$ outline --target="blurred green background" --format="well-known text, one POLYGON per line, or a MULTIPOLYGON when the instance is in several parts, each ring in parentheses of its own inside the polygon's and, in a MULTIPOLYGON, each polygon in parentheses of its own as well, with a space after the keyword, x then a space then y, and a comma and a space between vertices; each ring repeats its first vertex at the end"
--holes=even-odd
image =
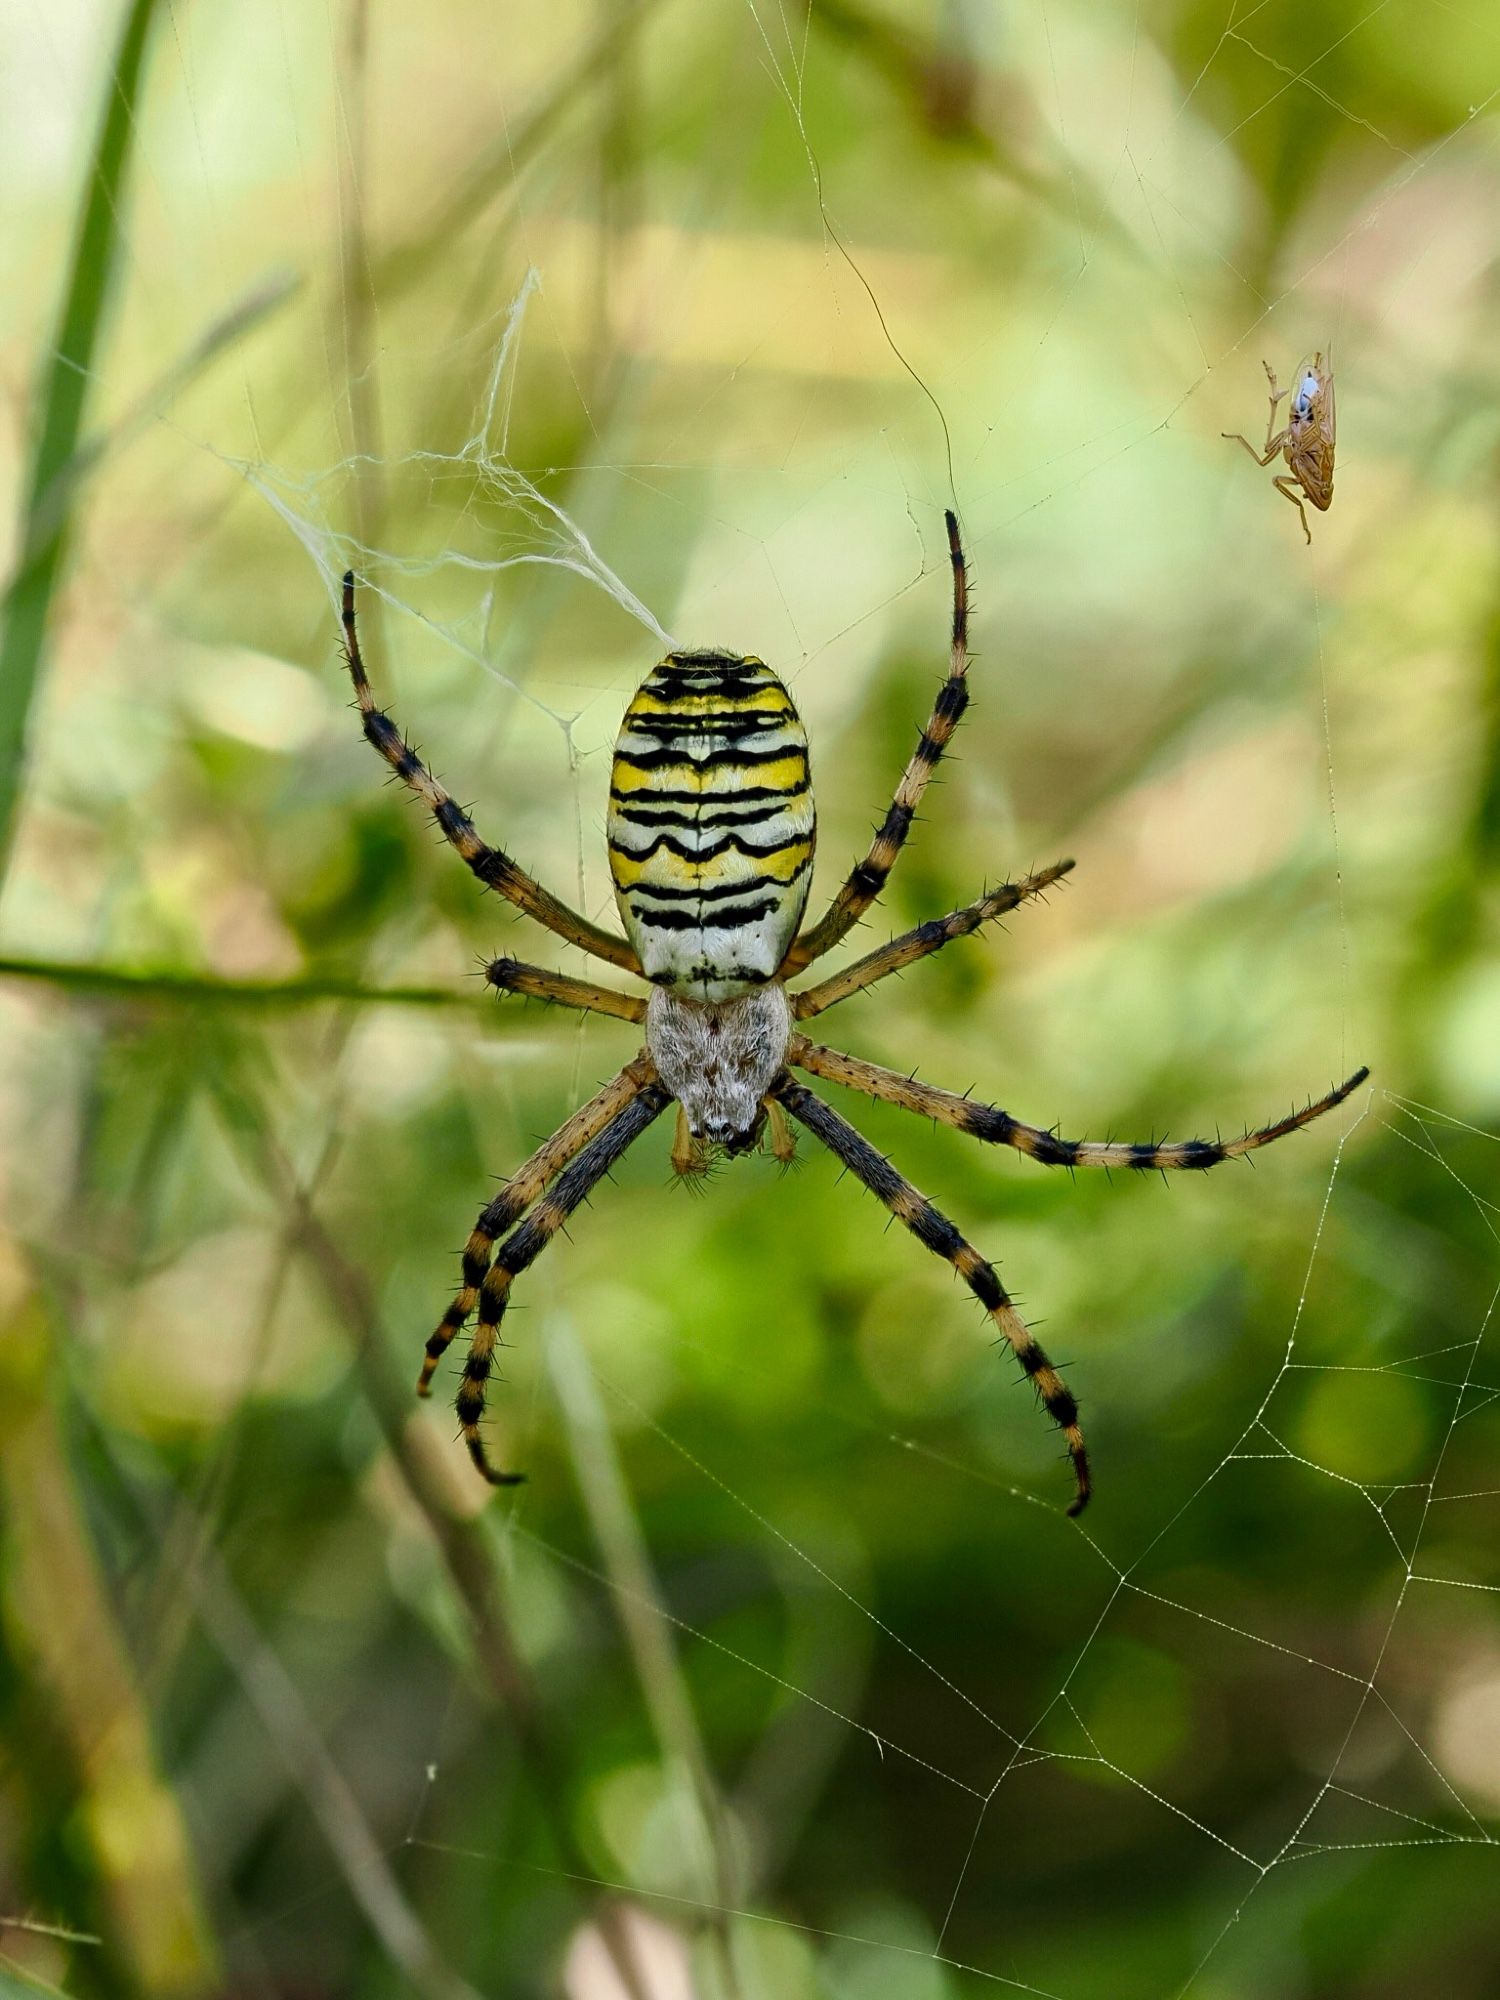
POLYGON ((13 532, 0 654, 0 1023, 0 1718, 0 1987, 93 1996, 567 1995, 569 2000, 947 2000, 1016 1990, 1072 2000, 1477 2000, 1500 1991, 1500 1506, 1494 1137, 1500 1118, 1500 580, 1496 560, 1500 28, 1434 0, 869 5, 860 0, 207 7, 26 0, 4 26, 1 481, 13 532), (974 576, 975 707, 863 947, 1031 865, 1077 856, 1067 889, 829 1017, 827 1038, 1077 1135, 1174 1136, 1265 1121, 1368 1061, 1374 1082, 1306 1134, 1201 1181, 1069 1179, 862 1101, 840 1105, 997 1260, 1084 1404, 1098 1497, 1076 1526, 1056 1439, 960 1287, 824 1157, 741 1162, 691 1200, 653 1130, 519 1289, 493 1437, 530 1483, 492 1498, 411 1380, 479 1203, 636 1044, 630 1028, 485 997, 474 970, 499 949, 585 970, 478 888, 360 742, 337 652, 334 578, 355 563, 375 684, 488 834, 595 916, 610 910, 602 814, 619 712, 662 646, 619 599, 628 590, 675 639, 761 652, 786 676, 809 724, 821 811, 820 904, 865 843, 943 670, 949 603, 941 508, 957 499, 974 576), (1223 431, 1263 435, 1264 376, 1332 347, 1341 418, 1336 500, 1313 538, 1223 431))

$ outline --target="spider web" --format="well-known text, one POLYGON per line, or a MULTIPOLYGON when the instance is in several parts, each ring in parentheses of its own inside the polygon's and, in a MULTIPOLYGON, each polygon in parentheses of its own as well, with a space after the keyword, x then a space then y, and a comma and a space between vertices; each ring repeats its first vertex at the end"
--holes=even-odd
MULTIPOLYGON (((1260 1075, 1315 1073, 1365 1056, 1357 930, 1344 895, 1362 898, 1382 855, 1344 772, 1339 723, 1349 730, 1345 510, 1385 540, 1399 503, 1361 501, 1361 480, 1393 479, 1369 462, 1395 420, 1377 410, 1418 396, 1406 367, 1433 352, 1426 316, 1404 314, 1429 279, 1439 298, 1465 302, 1492 253, 1459 219, 1447 238, 1432 220, 1492 164, 1500 44, 1468 118, 1410 152, 1318 75, 1347 37, 1234 6, 1184 91, 1139 18, 1037 17, 1034 43, 984 45, 995 24, 968 20, 979 62, 1005 74, 1032 154, 996 170, 1058 214, 1051 266, 1028 283, 996 359, 992 329, 961 324, 955 338, 932 299, 942 296, 938 257, 909 267, 846 217, 858 190, 823 173, 811 17, 751 4, 743 11, 762 91, 782 105, 781 145, 803 168, 807 263, 793 261, 758 325, 700 324, 692 296, 725 276, 671 258, 649 311, 614 271, 606 322, 641 368, 687 352, 702 394, 668 420, 589 379, 572 350, 582 308, 567 221, 519 157, 509 182, 524 260, 507 310, 495 318, 458 303, 440 352, 395 326, 324 360, 344 436, 326 461, 259 435, 264 388, 248 362, 243 385, 254 449, 207 437, 175 412, 167 427, 248 488, 322 581, 331 624, 338 576, 354 566, 370 602, 377 681, 473 728, 463 773, 541 763, 528 860, 597 914, 608 907, 597 806, 619 700, 635 677, 633 622, 666 642, 730 642, 770 658, 794 684, 815 743, 836 741, 879 695, 881 657, 896 643, 935 672, 943 621, 941 507, 959 503, 979 594, 985 709, 1016 711, 1033 746, 1055 721, 1020 666, 1024 640, 1054 628, 1109 633, 1141 571, 1174 645, 1194 596, 1194 555, 1260 505, 1263 575, 1292 599, 1293 618, 1256 623, 1255 643, 1311 632, 1294 750, 1315 771, 1327 839, 1299 933, 1318 975, 1295 987, 1310 1009, 1294 1053, 1253 998, 1246 1032, 1265 1037, 1260 1075), (1302 220, 1288 274, 1250 276, 1230 262, 1231 146, 1289 91, 1311 124, 1351 126, 1371 143, 1353 187, 1332 187, 1302 220), (1305 582, 1294 517, 1217 432, 1259 429, 1261 351, 1284 357, 1330 341, 1347 429, 1336 505, 1305 582), (866 385, 864 429, 819 427, 814 382, 771 395, 757 377, 800 348, 866 385), (391 444, 349 380, 441 378, 452 392, 417 405, 444 443, 391 444), (694 449, 716 410, 743 393, 778 448, 728 464, 694 449), (575 390, 576 431, 554 461, 522 432, 549 371, 575 390), (1167 456, 1169 521, 1142 528, 1135 470, 1167 456), (1264 94, 1236 123, 1204 106, 1227 68, 1264 94), (430 545, 384 533, 419 491, 430 505, 430 545), (1088 548, 1097 569, 1070 591, 1056 551, 1088 548), (856 543, 827 590, 824 551, 856 543), (1099 291, 1119 347, 1099 346, 1099 291)), ((865 1400, 806 1378, 798 1391, 832 1438, 852 1439, 909 1497, 937 1487, 939 1522, 997 1535, 1017 1580, 990 1587, 1059 1603, 1042 1698, 931 1644, 920 1610, 876 1599, 837 1502, 810 1525, 781 1500, 773 1454, 760 1481, 731 1472, 710 1428, 662 1417, 650 1373, 698 1368, 754 1399, 754 1361, 724 1351, 710 1314, 647 1342, 645 1356, 579 1324, 563 1256, 533 1277, 507 1424, 533 1450, 550 1428, 569 1437, 587 1533, 557 1532, 530 1492, 487 1517, 518 1615, 541 1627, 585 1601, 619 1619, 618 1675, 634 1677, 662 1767, 647 1802, 605 1809, 588 1883, 616 1891, 646 1991, 1295 1994, 1313 1990, 1294 1941, 1320 1893, 1310 1876, 1394 1856, 1412 1870, 1494 1842, 1496 1659, 1481 1534, 1493 1484, 1493 1291, 1455 1283, 1451 1311, 1431 1312, 1387 1264, 1376 1274, 1396 1303, 1362 1341, 1330 1333, 1340 1293, 1368 1285, 1348 1183, 1355 1159, 1381 1142, 1405 1227, 1428 1206, 1462 1215, 1466 1257, 1496 1285, 1492 1140, 1472 1123, 1378 1087, 1309 1141, 1332 1151, 1326 1182, 1260 1237, 1267 1260, 1298 1246, 1289 1308, 1255 1395, 1180 1439, 1201 1470, 1111 1521, 1101 1502, 1081 1524, 1062 1524, 1032 1418, 977 1373, 966 1420, 893 1427, 865 1400), (805 1713, 827 1732, 829 1767, 874 1758, 944 1864, 937 1895, 868 1897, 869 1921, 817 1922, 756 1862, 754 1830, 727 1806, 720 1753, 683 1663, 712 1656, 720 1685, 754 1684, 780 1717, 805 1713), (665 1591, 632 1492, 662 1468, 870 1667, 860 1686, 798 1669, 772 1630, 693 1614, 665 1591), (1299 1718, 1299 1776, 1278 1768, 1266 1797, 1218 1796, 1151 1742, 1217 1678, 1299 1718), (1106 1988, 1056 1922, 1085 1935, 1156 1861, 1194 1870, 1197 1941, 1185 1977, 1151 1958, 1106 1988), (1327 1420, 1349 1378, 1392 1393, 1407 1432, 1378 1478, 1327 1420), (1325 1523, 1321 1568, 1278 1598, 1250 1553, 1288 1514, 1325 1523), (1012 1897, 1017 1857, 1061 1817, 1079 1838, 1012 1897), (1203 1558, 1203 1521, 1238 1520, 1243 1571, 1203 1558), (1313 1615, 1357 1557, 1369 1591, 1337 1621, 1313 1615), (863 1712, 860 1694, 888 1683, 910 1698, 863 1712), (1118 1845, 1090 1845, 1090 1822, 1104 1812, 1118 1845)), ((1126 830, 1106 798, 1080 798, 1039 834, 1105 878, 1007 944, 1007 962, 1032 961, 997 998, 1027 1055, 1020 1085, 1110 1102, 1117 1031, 1136 1081, 1151 1080, 1141 1047, 1191 1027, 1116 978, 1085 941, 1123 877, 1105 841, 1126 830)), ((1062 1275, 1033 1209, 971 1226, 961 1175, 933 1190, 971 1234, 993 1243, 1054 1321, 1089 1329, 1133 1263, 1127 1189, 1072 1192, 1085 1216, 1067 1255, 1096 1267, 1086 1294, 1062 1275)), ((450 1839, 445 1808, 465 1753, 463 1670, 444 1693, 424 1774, 406 1771, 410 1831, 382 1850, 394 1882, 523 1870, 543 1888, 580 1880, 509 1848, 450 1839)), ((328 1074, 298 1107, 297 1185, 317 1193, 372 1040, 355 1011, 325 1046, 328 1074)), ((932 1072, 969 1059, 914 980, 832 1037, 932 1072)), ((1158 1406, 1122 1343, 1094 1365, 1080 1337, 1065 1350, 1114 1447, 1112 1489, 1153 1473, 1139 1445, 1133 1471, 1123 1421, 1147 1432, 1158 1406)), ((990 783, 972 746, 922 837, 940 842, 942 820, 972 783, 986 858, 1037 821, 990 783)), ((826 840, 836 866, 888 777, 819 764, 826 840)), ((370 275, 363 207, 371 167, 355 106, 343 103, 351 298, 370 275)), ((564 1975, 579 2000, 624 1992, 608 1951, 607 1924, 579 1924, 564 1975)), ((210 148, 209 55, 173 28, 205 188, 219 185, 210 148)), ((399 918, 382 977, 449 972, 437 927, 399 918)), ((1181 1220, 1185 1245, 1214 1228, 1250 1232, 1271 1173, 1181 1220)), ((402 1246, 390 1315, 420 1326, 433 1285, 430 1248, 402 1246)), ((1191 780, 1147 784, 1139 853, 1157 854, 1191 780)), ((1217 789, 1244 777, 1185 704, 1182 725, 1217 789)), ((393 1086, 393 1106, 419 1109, 422 1037, 376 1050, 395 1069, 416 1060, 417 1083, 393 1086)), ((878 1215, 852 1201, 839 1210, 846 1278, 878 1215)), ((1347 33, 1432 20, 1431 7, 1373 7, 1347 33)), ((285 104, 303 174, 312 128, 287 64, 285 104)), ((524 1059, 568 1030, 543 1023, 506 1047, 524 1059)), ((937 1152, 890 1126, 928 1186, 937 1152)), ((572 1043, 572 1097, 594 1055, 581 1027, 572 1043)), ((755 1190, 762 1204, 805 1198, 803 1182, 755 1190)), ((1441 512, 1422 525, 1430 554, 1452 528, 1441 512)), ((1440 447, 1451 434, 1431 402, 1419 416, 1440 447)), ((1372 673, 1394 670, 1394 644, 1371 647, 1372 673)), ((264 1356, 251 1348, 239 1393, 248 1399, 264 1356)))

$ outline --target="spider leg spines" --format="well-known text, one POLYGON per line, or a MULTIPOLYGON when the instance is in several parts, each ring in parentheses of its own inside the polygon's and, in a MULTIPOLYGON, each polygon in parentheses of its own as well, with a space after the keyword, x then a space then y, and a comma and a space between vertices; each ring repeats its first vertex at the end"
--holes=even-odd
POLYGON ((1009 912, 1025 901, 1038 897, 1073 869, 1074 861, 1066 859, 1016 882, 1004 884, 967 906, 914 928, 816 985, 792 996, 794 1017, 801 1019, 812 1017, 869 986, 1009 912))
POLYGON ((612 936, 563 904, 517 866, 506 854, 482 841, 470 819, 444 789, 374 699, 360 651, 355 612, 355 581, 352 571, 344 574, 342 596, 342 618, 345 659, 355 691, 366 737, 395 773, 429 808, 441 830, 476 876, 555 934, 612 964, 638 972, 636 953, 624 939, 612 936))
POLYGON ((478 1290, 478 1312, 456 1400, 456 1410, 466 1446, 478 1470, 493 1485, 515 1484, 517 1475, 497 1471, 488 1459, 481 1432, 487 1386, 514 1280, 528 1269, 640 1133, 659 1115, 671 1098, 659 1083, 632 1075, 630 1094, 571 1160, 547 1191, 538 1197, 524 1220, 503 1239, 478 1290))
MULTIPOLYGON (((462 1264, 463 1284, 427 1342, 417 1385, 417 1395, 424 1397, 430 1396, 433 1376, 444 1354, 478 1303, 479 1291, 489 1270, 490 1252, 499 1228, 483 1226, 493 1214, 502 1215, 508 1211, 492 1203, 481 1217, 464 1250, 462 1264)), ((507 1201, 508 1188, 497 1198, 497 1202, 507 1201)))
POLYGON ((481 1424, 484 1413, 486 1388, 492 1371, 492 1358, 497 1339, 495 1326, 482 1322, 477 1328, 465 1364, 456 1402, 456 1408, 464 1441, 477 1470, 492 1485, 507 1486, 521 1483, 526 1475, 506 1472, 494 1466, 490 1460, 482 1437, 481 1424))
POLYGON ((480 1214, 463 1252, 462 1285, 427 1342, 416 1393, 430 1396, 433 1376, 445 1351, 473 1313, 489 1270, 492 1247, 519 1219, 549 1184, 655 1076, 655 1068, 644 1051, 563 1123, 501 1187, 480 1214))
POLYGON ((1019 1314, 994 1269, 933 1204, 904 1178, 859 1132, 813 1093, 786 1073, 772 1092, 792 1115, 828 1147, 845 1167, 928 1249, 947 1260, 972 1291, 1038 1391, 1048 1413, 1063 1431, 1075 1475, 1076 1493, 1068 1512, 1075 1515, 1087 1504, 1091 1485, 1087 1454, 1079 1422, 1077 1402, 1019 1314))
POLYGON ((949 743, 968 703, 967 670, 968 594, 966 565, 957 518, 950 509, 944 514, 954 591, 948 676, 940 687, 928 722, 898 784, 893 799, 867 855, 856 864, 823 916, 794 939, 777 970, 783 979, 814 961, 842 939, 881 893, 897 861, 926 786, 949 743))
POLYGON ((1233 1141, 1195 1139, 1145 1142, 1066 1140, 1053 1130, 1023 1123, 998 1106, 976 1103, 968 1096, 940 1088, 796 1035, 788 1049, 788 1064, 923 1117, 934 1118, 985 1143, 1006 1145, 1045 1166, 1119 1168, 1135 1171, 1202 1171, 1255 1150, 1309 1124, 1342 1102, 1369 1073, 1365 1068, 1320 1099, 1266 1127, 1252 1129, 1233 1141))
POLYGON ((768 1100, 766 1106, 768 1113, 772 1155, 781 1166, 788 1167, 796 1162, 796 1147, 795 1134, 780 1104, 773 1100, 768 1100))
POLYGON ((504 955, 493 960, 484 967, 483 978, 501 994, 510 993, 637 1023, 645 1019, 646 1000, 530 965, 504 955))

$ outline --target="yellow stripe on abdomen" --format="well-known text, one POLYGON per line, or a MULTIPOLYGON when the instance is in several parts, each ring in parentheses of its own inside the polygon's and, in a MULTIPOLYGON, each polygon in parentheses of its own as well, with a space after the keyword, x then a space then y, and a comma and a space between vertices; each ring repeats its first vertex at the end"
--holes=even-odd
POLYGON ((750 990, 772 977, 799 924, 810 880, 816 827, 805 732, 787 690, 762 661, 719 653, 671 654, 648 677, 627 709, 615 752, 608 823, 610 863, 622 919, 648 979, 694 999, 716 1002, 750 990))

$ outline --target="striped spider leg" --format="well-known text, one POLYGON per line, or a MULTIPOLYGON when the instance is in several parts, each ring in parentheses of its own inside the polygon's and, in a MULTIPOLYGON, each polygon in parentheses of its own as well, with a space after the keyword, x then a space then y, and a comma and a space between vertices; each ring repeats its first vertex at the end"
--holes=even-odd
MULTIPOLYGON (((574 1157, 557 1175, 548 1191, 540 1195, 524 1219, 498 1246, 477 1287, 477 1316, 455 1403, 468 1454, 481 1474, 491 1485, 515 1485, 524 1475, 502 1472, 489 1462, 481 1431, 487 1385, 513 1280, 526 1270, 631 1145, 671 1102, 671 1095, 655 1077, 654 1067, 645 1053, 621 1075, 630 1080, 623 1102, 600 1124, 586 1144, 573 1147, 574 1157)), ((472 1259, 465 1255, 465 1285, 448 1314, 458 1311, 490 1246, 483 1241, 490 1210, 486 1210, 470 1244, 484 1246, 472 1259)), ((429 1379, 437 1333, 429 1343, 423 1378, 429 1379)), ((620 1078, 583 1110, 595 1111, 602 1099, 621 1085, 620 1078)), ((557 1146, 567 1125, 547 1145, 557 1146)))
POLYGON ((506 1182, 481 1212, 462 1255, 462 1284, 427 1343, 417 1386, 418 1395, 430 1396, 433 1375, 445 1352, 475 1310, 496 1241, 519 1220, 545 1190, 548 1184, 622 1111, 656 1073, 643 1052, 566 1120, 506 1182))
POLYGON ((918 1192, 845 1118, 785 1072, 773 1088, 775 1099, 837 1156, 843 1165, 927 1248, 948 1261, 980 1301, 1042 1399, 1044 1407, 1063 1432, 1074 1469, 1076 1492, 1067 1512, 1076 1517, 1087 1504, 1092 1490, 1089 1463, 1074 1397, 1021 1318, 993 1268, 930 1201, 918 1192))
POLYGON ((346 661, 355 690, 365 736, 403 782, 429 807, 440 830, 480 881, 564 940, 624 970, 639 971, 639 959, 626 941, 599 928, 549 893, 502 851, 483 842, 469 818, 407 744, 388 715, 376 706, 361 655, 355 623, 355 577, 346 571, 342 588, 342 617, 346 661))
POLYGON ((901 852, 930 777, 939 762, 969 702, 967 678, 968 589, 966 564, 956 515, 948 509, 945 520, 953 582, 953 599, 949 673, 937 696, 931 716, 897 786, 894 798, 865 858, 855 866, 822 918, 795 938, 778 969, 778 977, 789 978, 836 945, 879 897, 901 852))
MULTIPOLYGON (((427 1342, 417 1393, 429 1396, 434 1371, 449 1345, 478 1305, 479 1315, 456 1401, 463 1434, 474 1464, 492 1484, 510 1484, 516 1476, 497 1471, 488 1462, 480 1430, 485 1390, 511 1281, 534 1260, 577 1205, 667 1102, 645 1051, 545 1141, 482 1211, 464 1251, 462 1286, 427 1342)), ((597 927, 554 897, 503 852, 482 841, 471 820, 433 776, 375 701, 362 658, 355 619, 355 580, 351 571, 343 579, 342 616, 346 658, 367 739, 408 787, 430 808, 440 829, 477 878, 563 939, 624 970, 639 971, 639 960, 628 942, 597 927)), ((635 1021, 644 1018, 645 1001, 507 959, 497 959, 486 973, 494 987, 635 1021)))
MULTIPOLYGON (((819 1044, 795 1032, 787 1047, 787 1069, 773 1086, 767 1101, 781 1104, 825 1145, 924 1245, 949 1261, 984 1305, 1065 1436, 1075 1472, 1076 1494, 1068 1513, 1078 1515, 1090 1499, 1090 1471, 1075 1399, 1026 1326, 993 1269, 945 1217, 841 1117, 789 1074, 795 1068, 924 1117, 932 1118, 988 1143, 1007 1145, 1042 1164, 1146 1170, 1204 1170, 1257 1149, 1307 1125, 1345 1100, 1370 1073, 1363 1066, 1336 1089, 1279 1121, 1230 1140, 1148 1143, 1069 1141, 999 1109, 819 1044)), ((979 927, 986 918, 1039 892, 1073 865, 1065 862, 897 938, 855 965, 792 998, 798 1019, 815 1015, 979 927)))
POLYGON ((792 996, 793 1015, 798 1020, 813 1017, 882 979, 914 963, 1044 892, 1073 869, 1074 861, 1068 858, 1017 882, 1005 884, 972 903, 898 937, 825 980, 792 996))
MULTIPOLYGON (((463 1285, 428 1342, 417 1393, 429 1396, 432 1375, 440 1357, 475 1308, 495 1240, 516 1222, 549 1182, 657 1072, 644 1048, 623 1070, 565 1122, 510 1179, 481 1213, 463 1254, 463 1285)), ((501 957, 486 967, 486 982, 498 990, 639 1023, 645 1016, 644 1000, 501 957)))
POLYGON ((796 1036, 789 1046, 787 1064, 875 1099, 947 1125, 987 1143, 1005 1145, 1044 1165, 1159 1171, 1201 1171, 1249 1153, 1302 1128, 1343 1102, 1370 1074, 1363 1066, 1338 1087, 1280 1120, 1227 1141, 1194 1139, 1171 1142, 1074 1141, 1014 1118, 1004 1110, 796 1036))

